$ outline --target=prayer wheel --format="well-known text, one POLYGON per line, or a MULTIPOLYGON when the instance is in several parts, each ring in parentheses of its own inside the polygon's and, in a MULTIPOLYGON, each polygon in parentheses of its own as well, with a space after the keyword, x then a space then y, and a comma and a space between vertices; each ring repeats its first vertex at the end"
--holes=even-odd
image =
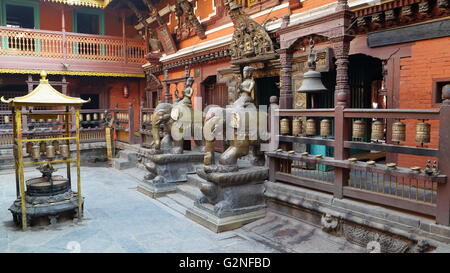
POLYGON ((392 141, 397 142, 405 141, 406 139, 406 127, 405 123, 399 121, 392 124, 392 141))
POLYGON ((100 119, 103 120, 104 120, 105 116, 104 113, 100 113, 100 119))
POLYGON ((49 158, 54 158, 55 156, 55 147, 53 145, 49 144, 50 145, 46 145, 46 157, 49 158))
POLYGON ((352 133, 352 138, 364 138, 365 134, 366 127, 366 123, 364 121, 360 120, 355 120, 354 122, 353 120, 352 133))
POLYGON ((31 157, 36 160, 40 158, 40 146, 36 143, 32 146, 31 151, 31 157))
POLYGON ((40 142, 39 147, 40 145, 40 151, 41 153, 45 153, 46 151, 46 146, 47 146, 45 142, 41 141, 43 142, 40 142))
POLYGON ((98 115, 99 114, 95 113, 93 115, 93 120, 98 120, 98 115))
POLYGON ((320 124, 320 134, 322 137, 326 137, 330 136, 332 132, 331 127, 331 121, 328 119, 323 119, 320 124))
POLYGON ((296 136, 301 135, 302 133, 302 120, 298 118, 294 118, 293 120, 292 131, 293 135, 296 136))
POLYGON ((60 144, 58 140, 54 140, 53 142, 52 140, 52 145, 54 146, 55 152, 56 153, 60 152, 59 151, 59 148, 60 144))
POLYGON ((421 122, 416 124, 416 132, 415 141, 419 143, 429 143, 430 141, 430 132, 431 126, 429 123, 421 122))
POLYGON ((309 136, 315 136, 316 134, 316 122, 315 120, 311 118, 306 121, 306 135, 309 136))
POLYGON ((377 120, 373 122, 372 125, 371 139, 376 141, 385 139, 384 138, 384 131, 385 127, 384 123, 378 120, 377 120))
POLYGON ((5 124, 9 124, 10 123, 10 119, 8 115, 5 115, 4 118, 4 122, 5 124))
POLYGON ((32 142, 27 142, 25 146, 26 148, 26 153, 30 155, 31 157, 31 152, 33 144, 32 142))
POLYGON ((289 120, 286 118, 284 118, 280 120, 280 134, 283 135, 288 135, 290 130, 289 129, 289 120))
POLYGON ((79 120, 82 121, 83 121, 83 114, 80 114, 79 116, 79 120))
POLYGON ((88 114, 86 116, 86 121, 91 121, 91 116, 92 115, 88 114))
POLYGON ((61 157, 62 155, 64 158, 68 158, 70 155, 69 146, 67 144, 63 144, 59 146, 60 150, 61 157))

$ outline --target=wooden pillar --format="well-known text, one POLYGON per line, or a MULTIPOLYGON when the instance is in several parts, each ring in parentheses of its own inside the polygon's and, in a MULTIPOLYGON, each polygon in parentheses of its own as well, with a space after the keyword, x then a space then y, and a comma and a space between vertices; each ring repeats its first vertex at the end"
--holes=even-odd
POLYGON ((127 64, 128 62, 127 45, 126 32, 125 15, 123 10, 121 13, 122 30, 123 48, 124 63, 127 64))
POLYGON ((280 85, 280 90, 279 107, 282 109, 291 109, 293 106, 292 80, 292 64, 293 54, 292 50, 288 49, 281 49, 277 51, 280 55, 281 72, 280 85))
MULTIPOLYGON (((349 105, 350 99, 350 89, 348 79, 348 63, 350 43, 353 37, 345 34, 340 36, 330 38, 333 48, 336 61, 336 76, 335 99, 335 120, 334 124, 335 137, 334 158, 338 160, 344 160, 348 158, 348 149, 344 148, 344 141, 349 140, 349 134, 350 122, 348 119, 344 119, 344 109, 349 105)), ((336 168, 334 180, 335 187, 334 196, 337 198, 343 198, 343 188, 348 184, 349 170, 344 168, 336 168)))
POLYGON ((135 129, 134 122, 134 111, 133 104, 131 103, 129 103, 128 108, 128 123, 129 133, 128 131, 129 137, 129 144, 134 144, 134 133, 135 129))
MULTIPOLYGON (((439 144, 438 155, 439 171, 444 175, 450 178, 450 157, 448 156, 450 149, 450 127, 445 125, 450 124, 450 94, 444 94, 445 98, 444 102, 440 108, 439 129, 439 144)), ((450 226, 450 183, 447 178, 446 183, 438 183, 437 186, 436 217, 436 222, 439 224, 450 226)))
POLYGON ((167 103, 171 103, 170 88, 170 83, 167 82, 168 78, 168 69, 164 70, 164 78, 165 82, 164 89, 164 101, 167 103))
POLYGON ((65 18, 65 14, 64 5, 61 5, 61 17, 62 29, 62 33, 63 39, 62 37, 63 49, 63 56, 65 62, 67 59, 67 41, 66 32, 65 23, 66 25, 65 18))

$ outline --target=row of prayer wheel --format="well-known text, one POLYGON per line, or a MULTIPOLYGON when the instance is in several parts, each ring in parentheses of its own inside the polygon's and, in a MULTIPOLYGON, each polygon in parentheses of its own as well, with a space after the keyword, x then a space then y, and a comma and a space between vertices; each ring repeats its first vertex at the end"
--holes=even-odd
POLYGON ((142 118, 142 122, 145 123, 150 123, 151 121, 151 114, 144 114, 142 118))
MULTIPOLYGON (((100 116, 100 120, 103 120, 105 116, 104 117, 104 113, 99 113, 101 114, 95 113, 93 113, 91 117, 91 114, 85 114, 85 120, 88 121, 94 120, 94 121, 99 119, 100 116), (92 116, 92 120, 91 118, 92 116)), ((81 113, 80 117, 80 121, 83 121, 83 116, 81 113)))
POLYGON ((58 154, 65 158, 71 157, 70 156, 70 152, 69 147, 66 143, 62 144, 61 145, 59 141, 55 140, 50 143, 45 142, 43 141, 38 143, 36 142, 27 142, 25 148, 26 146, 26 151, 32 158, 36 160, 40 158, 42 154, 43 155, 48 158, 54 158, 58 154))
MULTIPOLYGON (((424 122, 420 122, 416 124, 416 130, 415 141, 419 143, 430 143, 431 128, 431 124, 424 122)), ((406 140, 406 124, 400 121, 392 123, 392 136, 391 140, 394 142, 400 142, 406 140)), ((377 141, 383 140, 385 133, 385 124, 381 121, 377 120, 372 122, 371 139, 377 141)), ((366 124, 363 120, 355 120, 353 123, 352 138, 364 138, 365 134, 366 124)))
MULTIPOLYGON (((322 119, 320 122, 320 136, 324 137, 328 137, 332 135, 332 123, 330 119, 322 119)), ((315 136, 317 132, 316 120, 311 118, 311 119, 306 120, 305 132, 304 132, 306 136, 315 136)), ((292 120, 292 135, 297 136, 303 134, 303 121, 297 117, 292 120)), ((285 118, 280 120, 280 135, 289 135, 290 131, 289 124, 289 119, 285 118)))
MULTIPOLYGON (((415 141, 419 143, 430 143, 431 124, 424 122, 420 122, 416 124, 416 132, 415 141)), ((392 141, 397 142, 406 141, 406 124, 400 121, 392 123, 392 141)), ((379 141, 384 139, 385 131, 385 123, 376 119, 372 124, 371 137, 372 140, 379 141)), ((352 138, 364 138, 366 131, 366 122, 359 120, 354 120, 352 128, 352 138)), ((330 119, 322 119, 320 122, 320 136, 324 137, 328 137, 332 135, 332 123, 330 119)), ((306 120, 305 132, 304 133, 307 136, 315 136, 317 132, 317 121, 311 118, 306 120)), ((303 122, 300 118, 294 118, 292 121, 292 135, 297 136, 303 134, 303 122)), ((280 135, 289 135, 290 133, 289 119, 285 118, 280 120, 280 135)))
POLYGON ((125 121, 129 119, 129 117, 128 113, 118 113, 117 112, 116 117, 118 120, 123 120, 125 121))

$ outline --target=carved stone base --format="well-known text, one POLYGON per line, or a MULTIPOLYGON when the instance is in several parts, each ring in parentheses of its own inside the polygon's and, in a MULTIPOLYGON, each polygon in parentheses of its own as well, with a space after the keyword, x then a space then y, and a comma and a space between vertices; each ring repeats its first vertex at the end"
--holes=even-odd
POLYGON ((208 211, 200 208, 195 207, 186 211, 186 217, 209 229, 214 232, 218 233, 227 231, 239 228, 246 224, 257 220, 261 218, 265 217, 266 211, 265 209, 261 209, 238 215, 226 217, 219 217, 208 211))
POLYGON ((176 191, 177 185, 187 181, 187 174, 195 173, 196 168, 202 165, 203 161, 204 153, 196 152, 186 152, 182 154, 157 154, 148 156, 142 159, 142 163, 149 172, 139 184, 137 190, 153 198, 157 198, 176 191))
POLYGON ((257 167, 253 166, 243 168, 236 172, 224 173, 205 173, 202 168, 197 171, 197 175, 195 179, 203 195, 195 203, 195 207, 188 210, 186 216, 195 221, 216 232, 234 229, 257 219, 265 215, 264 182, 268 175, 268 169, 264 167, 257 167))
MULTIPOLYGON (((42 196, 39 204, 26 203, 26 212, 28 225, 30 225, 34 222, 39 223, 46 221, 41 221, 37 218, 45 219, 43 218, 48 218, 50 224, 55 224, 60 216, 63 215, 72 218, 76 216, 78 209, 78 198, 76 193, 70 191, 65 194, 65 198, 59 198, 56 202, 51 196, 47 197, 50 201, 45 203, 42 196)), ((21 220, 22 214, 21 207, 21 203, 19 199, 16 199, 12 204, 9 209, 12 213, 14 222, 18 225, 21 225, 21 220)))

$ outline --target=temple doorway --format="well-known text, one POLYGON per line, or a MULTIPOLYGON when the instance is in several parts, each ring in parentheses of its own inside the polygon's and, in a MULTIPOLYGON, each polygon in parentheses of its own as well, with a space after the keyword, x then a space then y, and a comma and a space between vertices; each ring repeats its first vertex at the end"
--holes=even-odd
POLYGON ((256 85, 254 97, 255 101, 257 105, 265 105, 269 106, 270 104, 270 97, 273 96, 279 97, 280 92, 279 89, 279 84, 280 80, 279 76, 274 76, 270 77, 258 78, 255 79, 256 85))

